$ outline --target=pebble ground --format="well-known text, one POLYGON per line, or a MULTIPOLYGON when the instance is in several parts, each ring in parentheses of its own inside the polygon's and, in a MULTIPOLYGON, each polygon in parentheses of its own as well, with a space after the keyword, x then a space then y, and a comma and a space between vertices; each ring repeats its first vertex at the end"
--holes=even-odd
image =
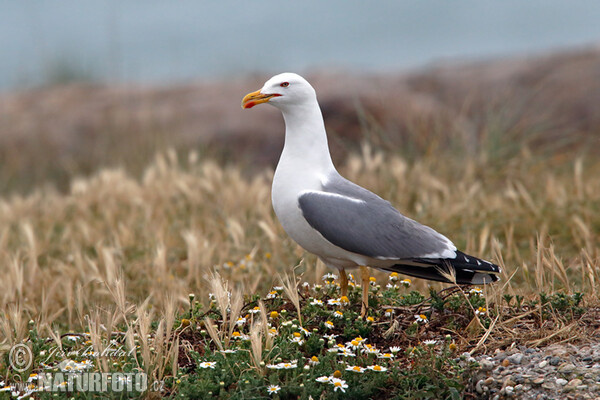
POLYGON ((524 399, 547 400, 565 399, 569 400, 590 399, 600 399, 600 342, 586 345, 553 345, 540 349, 515 346, 504 351, 498 350, 492 355, 477 356, 472 358, 467 357, 469 361, 477 361, 480 366, 472 381, 473 388, 472 392, 475 398, 496 400, 505 399, 524 399))

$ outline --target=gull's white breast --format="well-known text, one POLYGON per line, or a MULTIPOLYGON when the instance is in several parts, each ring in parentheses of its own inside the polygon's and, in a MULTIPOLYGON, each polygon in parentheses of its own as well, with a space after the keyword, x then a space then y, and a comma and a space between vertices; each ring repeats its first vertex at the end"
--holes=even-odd
POLYGON ((317 231, 308 224, 301 211, 298 200, 301 193, 308 191, 321 191, 323 182, 327 177, 318 173, 293 168, 282 158, 275 173, 272 188, 272 202, 275 213, 287 234, 304 249, 319 256, 326 263, 333 266, 349 268, 367 261, 361 256, 343 249, 330 243, 317 231))

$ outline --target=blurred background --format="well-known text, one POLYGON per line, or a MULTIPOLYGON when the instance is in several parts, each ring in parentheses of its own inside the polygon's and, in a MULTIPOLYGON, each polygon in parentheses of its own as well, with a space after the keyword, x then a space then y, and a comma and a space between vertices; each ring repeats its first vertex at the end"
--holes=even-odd
POLYGON ((340 162, 365 139, 375 146, 413 158, 442 151, 464 151, 505 160, 525 146, 558 163, 569 152, 596 155, 600 117, 596 107, 600 98, 600 23, 600 3, 592 1, 565 2, 560 0, 491 2, 478 0, 413 2, 303 1, 220 2, 107 0, 100 2, 0 1, 0 190, 26 192, 43 183, 67 190, 72 176, 86 175, 104 166, 120 166, 138 175, 158 151, 171 147, 179 152, 194 150, 221 163, 239 162, 255 169, 275 165, 282 145, 283 123, 275 110, 268 108, 243 112, 238 105, 243 94, 259 88, 273 74, 291 70, 303 74, 315 85, 324 111, 335 159, 340 162))

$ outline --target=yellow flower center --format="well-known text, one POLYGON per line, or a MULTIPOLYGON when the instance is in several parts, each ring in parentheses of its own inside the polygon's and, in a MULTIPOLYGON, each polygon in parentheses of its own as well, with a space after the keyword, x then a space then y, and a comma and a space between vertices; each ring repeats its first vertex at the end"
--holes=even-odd
POLYGON ((369 280, 371 282, 376 282, 376 278, 374 277, 370 277, 369 280))
POLYGON ((373 367, 373 370, 377 371, 381 371, 381 367, 378 365, 377 365, 373 367))
POLYGON ((294 332, 293 335, 295 337, 300 337, 301 336, 299 332, 294 332))
POLYGON ((233 331, 232 336, 238 337, 241 336, 240 332, 236 332, 238 331, 234 332, 233 331))
POLYGON ((270 317, 273 319, 277 318, 279 315, 277 311, 273 311, 270 313, 270 317))
POLYGON ((319 360, 316 356, 312 356, 311 359, 311 361, 316 362, 320 361, 319 360))
POLYGON ((342 374, 339 370, 336 370, 333 375, 336 378, 341 378, 342 374))

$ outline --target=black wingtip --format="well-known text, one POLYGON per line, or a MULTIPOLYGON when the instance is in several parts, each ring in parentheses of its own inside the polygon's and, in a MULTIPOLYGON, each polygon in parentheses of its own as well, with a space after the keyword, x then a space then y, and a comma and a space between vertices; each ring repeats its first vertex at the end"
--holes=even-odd
POLYGON ((385 269, 396 272, 424 279, 441 282, 449 283, 479 285, 490 284, 499 281, 498 275, 501 271, 500 267, 492 263, 458 251, 456 257, 452 259, 417 259, 411 260, 410 264, 397 264, 385 269))

